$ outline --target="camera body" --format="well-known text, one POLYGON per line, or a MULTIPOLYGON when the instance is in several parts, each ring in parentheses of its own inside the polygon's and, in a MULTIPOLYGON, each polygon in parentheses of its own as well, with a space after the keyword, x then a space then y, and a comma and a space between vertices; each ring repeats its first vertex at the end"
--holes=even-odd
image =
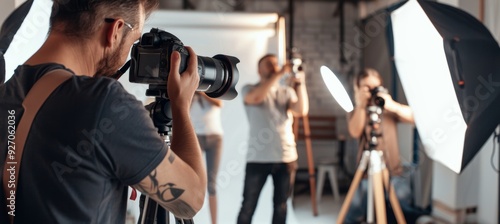
MULTIPOLYGON (((170 67, 170 62, 171 54, 175 51, 179 52, 181 60, 180 64, 179 73, 184 72, 188 65, 188 61, 190 56, 188 51, 177 37, 170 33, 153 27, 150 32, 143 34, 139 42, 133 45, 131 52, 131 67, 129 77, 129 81, 135 83, 149 84, 156 90, 166 93, 166 89, 170 67)), ((219 54, 211 58, 202 56, 197 56, 198 65, 197 66, 200 79, 197 91, 206 92, 206 95, 215 98, 219 98, 229 100, 235 98, 238 94, 235 88, 239 78, 239 73, 236 64, 240 62, 236 57, 219 54)))
POLYGON ((140 39, 139 43, 134 44, 131 51, 132 64, 131 65, 131 73, 129 77, 129 81, 134 83, 153 84, 165 84, 167 81, 170 68, 170 55, 175 51, 179 51, 181 58, 180 68, 179 73, 183 72, 186 68, 189 55, 188 51, 184 47, 181 41, 176 37, 166 32, 163 32, 158 29, 152 29, 151 32, 143 34, 142 38, 140 39))
POLYGON ((291 59, 292 69, 293 74, 296 74, 303 71, 303 67, 302 64, 303 62, 301 58, 300 57, 296 57, 291 59))
POLYGON ((381 86, 379 86, 372 89, 370 89, 371 96, 367 109, 368 116, 370 125, 378 124, 381 122, 381 118, 383 111, 384 106, 385 104, 385 100, 381 97, 376 94, 381 93, 388 93, 387 89, 381 86))
POLYGON ((304 70, 303 65, 303 61, 302 56, 299 52, 297 48, 292 48, 289 56, 291 64, 292 64, 292 72, 295 77, 296 75, 296 74, 303 71, 304 70))

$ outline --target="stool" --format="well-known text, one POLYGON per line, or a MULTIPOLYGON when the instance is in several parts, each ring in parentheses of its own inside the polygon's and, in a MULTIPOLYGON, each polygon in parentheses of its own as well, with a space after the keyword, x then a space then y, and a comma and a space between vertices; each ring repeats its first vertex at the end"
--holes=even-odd
POLYGON ((334 197, 334 201, 340 198, 339 189, 338 191, 337 173, 336 169, 335 164, 331 163, 332 164, 319 164, 318 167, 318 174, 317 193, 316 195, 317 199, 317 203, 319 203, 321 198, 324 185, 325 177, 327 173, 329 177, 333 192, 334 197))

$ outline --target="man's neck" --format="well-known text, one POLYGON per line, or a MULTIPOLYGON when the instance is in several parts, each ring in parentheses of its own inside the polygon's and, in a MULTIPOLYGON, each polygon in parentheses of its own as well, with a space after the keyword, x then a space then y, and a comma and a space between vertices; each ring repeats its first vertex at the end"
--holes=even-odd
POLYGON ((46 63, 56 63, 64 65, 68 69, 72 70, 75 74, 80 75, 92 76, 95 75, 97 62, 101 55, 98 55, 93 47, 70 40, 71 37, 56 33, 51 33, 40 49, 24 63, 28 65, 34 65, 46 63))

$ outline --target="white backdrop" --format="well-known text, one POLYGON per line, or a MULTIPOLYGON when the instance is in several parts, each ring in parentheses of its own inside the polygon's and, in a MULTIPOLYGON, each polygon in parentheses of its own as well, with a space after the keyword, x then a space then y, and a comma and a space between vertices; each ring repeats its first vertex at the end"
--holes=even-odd
MULTIPOLYGON (((39 49, 45 40, 49 29, 49 20, 51 12, 52 2, 51 0, 38 0, 33 2, 33 4, 23 23, 17 32, 11 44, 5 54, 6 70, 6 76, 5 80, 8 80, 13 74, 18 65, 22 64, 33 54, 39 49)), ((3 7, 1 3, 0 7, 3 7)))
MULTIPOLYGON (((265 53, 274 53, 279 55, 277 25, 278 15, 274 13, 270 14, 229 13, 201 12, 157 11, 149 18, 143 31, 148 31, 154 26, 176 35, 186 46, 191 46, 198 55, 211 57, 217 54, 224 54, 238 57, 241 62, 237 65, 240 75, 237 87, 238 93, 247 83, 254 83, 258 82, 257 62, 265 53)), ((219 223, 234 224, 241 205, 248 134, 248 123, 244 110, 242 96, 238 97, 231 101, 225 101, 222 111, 222 123, 224 131, 223 155, 217 180, 217 186, 219 209, 218 213, 219 223)), ((269 179, 262 192, 256 212, 252 223, 270 223, 272 216, 272 183, 269 179)), ((132 93, 139 99, 146 99, 144 95, 147 85, 128 83, 128 76, 124 76, 120 80, 128 91, 132 93)), ((203 209, 194 219, 195 223, 210 223, 208 201, 206 200, 203 209)), ((288 223, 296 223, 292 208, 289 204, 288 223)), ((137 209, 133 212, 137 214, 137 209)))

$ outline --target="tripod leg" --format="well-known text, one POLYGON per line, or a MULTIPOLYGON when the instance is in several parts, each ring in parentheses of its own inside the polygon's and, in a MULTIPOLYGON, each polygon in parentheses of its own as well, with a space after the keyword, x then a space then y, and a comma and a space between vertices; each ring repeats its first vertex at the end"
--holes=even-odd
POLYGON ((387 223, 384 192, 383 186, 382 165, 381 157, 379 153, 372 151, 370 158, 370 175, 373 175, 373 189, 374 193, 375 205, 377 224, 383 224, 387 223))
POLYGON ((143 224, 156 223, 157 207, 157 205, 155 201, 151 199, 150 198, 149 196, 141 195, 141 200, 140 202, 142 206, 140 216, 138 222, 139 224, 143 224))
POLYGON ((374 193, 375 205, 377 224, 382 224, 387 223, 386 215, 386 211, 384 194, 382 177, 382 173, 378 172, 373 174, 373 185, 374 193))
POLYGON ((316 199, 316 183, 314 165, 312 150, 311 136, 309 122, 308 116, 307 115, 302 118, 303 120, 303 125, 305 137, 306 148, 307 158, 309 177, 310 188, 311 196, 311 200, 313 211, 313 215, 316 216, 318 215, 318 211, 316 199))
POLYGON ((389 198, 398 224, 406 224, 406 220, 405 219, 397 197, 395 193, 394 186, 390 186, 389 177, 389 173, 386 167, 382 172, 383 172, 384 184, 389 193, 389 198))
MULTIPOLYGON (((366 193, 367 194, 366 199, 367 201, 366 206, 367 204, 366 213, 366 222, 371 224, 375 223, 374 216, 374 194, 373 177, 373 173, 369 171, 368 173, 369 173, 368 177, 366 193)), ((369 170, 371 169, 370 167, 369 170)))
POLYGON ((353 180, 341 208, 337 221, 339 224, 343 223, 349 207, 353 196, 358 187, 360 182, 368 163, 369 157, 369 152, 365 152, 362 156, 361 160, 356 172, 353 180))

